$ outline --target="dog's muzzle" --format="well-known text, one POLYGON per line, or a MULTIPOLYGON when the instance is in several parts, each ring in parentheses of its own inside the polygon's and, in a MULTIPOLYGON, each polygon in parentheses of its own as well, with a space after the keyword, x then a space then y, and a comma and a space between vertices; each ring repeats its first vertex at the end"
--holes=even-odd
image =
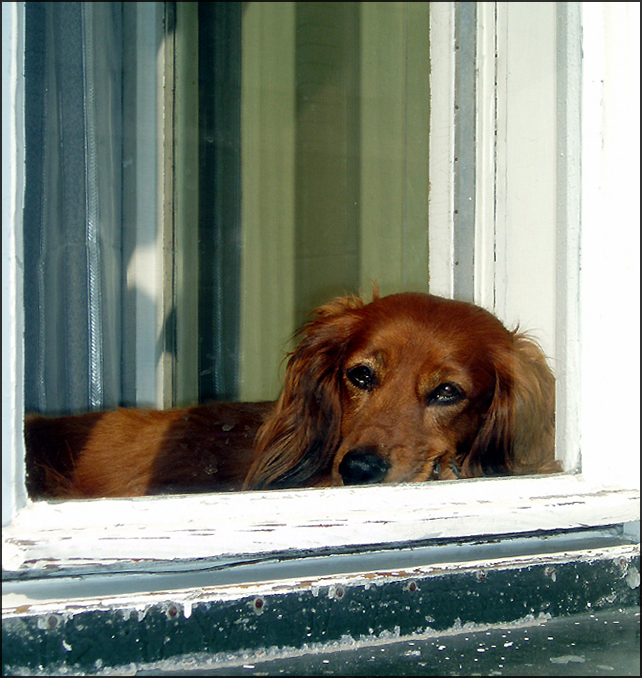
POLYGON ((348 452, 344 457, 340 463, 338 469, 343 481, 344 485, 352 485, 373 484, 380 483, 384 478, 390 468, 390 463, 385 460, 374 451, 374 448, 366 447, 354 449, 348 452))

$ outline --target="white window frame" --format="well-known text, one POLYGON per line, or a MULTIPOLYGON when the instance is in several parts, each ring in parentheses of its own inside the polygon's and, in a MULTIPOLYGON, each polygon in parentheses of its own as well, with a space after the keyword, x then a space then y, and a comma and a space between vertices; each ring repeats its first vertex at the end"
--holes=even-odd
MULTIPOLYGON (((573 304, 577 304, 581 340, 570 346, 577 365, 568 381, 578 388, 567 401, 568 417, 577 421, 576 439, 581 445, 581 472, 544 478, 481 479, 413 485, 366 487, 61 502, 31 502, 24 491, 22 373, 21 245, 23 184, 22 58, 23 4, 3 2, 3 109, 3 181, 3 569, 44 575, 49 570, 97 571, 105 566, 143 570, 171 569, 179 560, 208 559, 229 562, 263 554, 351 548, 442 539, 620 525, 639 534, 639 259, 639 144, 631 136, 639 132, 639 5, 635 3, 581 3, 583 40, 581 268, 573 304), (626 368, 615 367, 614 351, 626 368), (624 228, 620 240, 613 237, 617 227, 624 228), (625 100, 629 106, 610 105, 625 100)), ((455 3, 434 3, 432 21, 432 140, 443 140, 442 155, 431 150, 431 239, 449 232, 452 201, 452 120, 434 104, 444 92, 450 102, 452 54, 437 49, 449 45, 455 3), (435 219, 441 209, 444 219, 435 219)), ((441 268, 446 289, 452 273, 452 259, 441 268)), ((432 261, 433 284, 438 284, 439 270, 432 261)), ((498 3, 498 14, 510 3, 498 3)), ((478 21, 487 18, 482 8, 478 21)))

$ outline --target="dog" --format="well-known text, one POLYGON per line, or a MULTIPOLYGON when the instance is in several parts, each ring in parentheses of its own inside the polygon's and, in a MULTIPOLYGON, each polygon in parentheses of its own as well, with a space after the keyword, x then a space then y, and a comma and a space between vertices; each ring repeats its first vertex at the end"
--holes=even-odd
POLYGON ((555 379, 539 346, 523 332, 509 330, 491 313, 473 304, 410 291, 380 298, 376 292, 370 304, 355 296, 340 297, 318 308, 298 334, 298 346, 288 358, 283 390, 276 403, 212 403, 179 410, 159 411, 129 409, 56 418, 33 416, 26 419, 28 486, 31 496, 64 497, 131 496, 169 492, 257 490, 450 480, 496 475, 549 474, 563 471, 555 457, 555 379))
POLYGON ((274 407, 274 403, 223 403, 213 402, 187 408, 162 411, 123 408, 113 411, 56 417, 30 415, 25 420, 27 491, 32 498, 55 498, 126 497, 162 494, 207 492, 240 490, 254 458, 254 440, 261 425, 274 407))

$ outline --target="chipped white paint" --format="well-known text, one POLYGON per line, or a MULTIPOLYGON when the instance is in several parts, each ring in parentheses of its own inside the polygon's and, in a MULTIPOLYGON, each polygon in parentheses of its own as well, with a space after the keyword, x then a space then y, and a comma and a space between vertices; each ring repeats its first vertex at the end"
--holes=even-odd
POLYGON ((49 504, 44 502, 30 503, 3 532, 3 567, 7 570, 34 570, 73 566, 78 567, 132 561, 161 564, 180 559, 240 557, 274 552, 411 542, 435 538, 509 534, 625 523, 639 520, 639 491, 595 486, 573 475, 540 478, 483 479, 393 486, 262 492, 121 500, 92 500, 49 504))
POLYGON ((493 569, 510 570, 545 565, 551 569, 569 562, 628 561, 639 554, 639 544, 590 549, 571 553, 564 551, 554 553, 482 559, 465 563, 453 562, 386 571, 372 571, 314 577, 294 578, 244 584, 219 585, 168 591, 143 592, 134 594, 67 599, 32 599, 20 594, 8 594, 3 597, 3 617, 20 616, 43 616, 44 624, 48 616, 54 614, 59 617, 72 616, 81 611, 118 609, 128 616, 134 610, 141 620, 149 609, 154 606, 174 607, 187 619, 196 604, 231 601, 243 598, 266 601, 271 596, 290 593, 294 591, 309 591, 316 597, 323 595, 332 598, 343 597, 338 592, 353 587, 383 586, 400 580, 419 581, 424 578, 455 573, 480 572, 493 569))

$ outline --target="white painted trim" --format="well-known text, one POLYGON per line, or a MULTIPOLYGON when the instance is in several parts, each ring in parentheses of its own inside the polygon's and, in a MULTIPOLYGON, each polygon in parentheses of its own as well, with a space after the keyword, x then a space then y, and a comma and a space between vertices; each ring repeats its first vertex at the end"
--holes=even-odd
POLYGON ((495 238, 497 161, 496 154, 497 103, 496 88, 496 42, 497 38, 496 23, 496 3, 484 2, 477 4, 477 57, 476 109, 477 113, 476 128, 476 162, 475 201, 474 302, 492 312, 495 312, 495 238))
POLYGON ((582 407, 581 419, 582 473, 590 479, 608 482, 640 482, 640 129, 640 4, 635 2, 615 3, 582 3, 583 20, 582 195, 581 265, 580 288, 582 407))
MULTIPOLYGON (((554 365, 556 349, 556 212, 557 198, 556 24, 555 5, 548 3, 498 3, 477 3, 476 134, 474 301, 497 315, 511 329, 518 325, 538 339, 554 365)), ((431 4, 431 102, 429 244, 430 291, 452 297, 456 273, 454 245, 455 168, 455 10, 451 3, 431 4)))
POLYGON ((24 122, 23 111, 24 89, 24 54, 24 3, 2 2, 2 266, 2 503, 2 523, 8 524, 18 508, 26 502, 24 475, 22 432, 24 415, 23 390, 23 333, 24 329, 22 272, 23 268, 22 239, 22 222, 24 195, 24 122))
MULTIPOLYGON (((538 339, 551 363, 555 362, 556 210, 557 197, 556 8, 555 3, 516 3, 498 2, 496 6, 496 94, 495 223, 494 307, 490 308, 510 329, 518 325, 538 339)), ((495 134, 489 121, 478 132, 495 134)), ((491 145, 490 140, 477 138, 482 149, 491 145)), ((491 291, 485 289, 479 298, 488 299, 491 291)), ((483 109, 477 113, 482 116, 487 112, 483 109)))
POLYGON ((455 79, 455 3, 449 2, 430 3, 430 49, 431 71, 429 161, 429 289, 431 293, 452 298, 454 293, 454 161, 455 135, 454 115, 455 79))
POLYGON ((10 528, 3 530, 3 568, 10 570, 37 570, 70 567, 91 568, 116 562, 143 561, 150 566, 186 559, 206 558, 237 559, 263 553, 379 545, 387 543, 409 543, 432 539, 509 534, 625 523, 639 519, 639 491, 605 487, 586 483, 581 477, 560 476, 545 478, 484 479, 392 486, 263 492, 122 500, 95 500, 54 504, 32 503, 22 511, 10 528))
POLYGON ((73 614, 92 610, 99 611, 114 609, 137 609, 142 618, 148 608, 166 603, 181 607, 186 618, 190 615, 193 608, 199 604, 252 598, 306 591, 319 592, 325 589, 331 595, 332 588, 382 585, 389 582, 414 580, 437 575, 475 573, 489 569, 498 570, 525 569, 544 565, 548 567, 562 566, 570 561, 595 563, 599 561, 626 562, 639 555, 639 544, 579 549, 575 551, 560 550, 554 552, 493 557, 481 552, 478 559, 463 561, 453 559, 441 561, 435 564, 414 565, 400 569, 390 568, 335 574, 286 577, 239 584, 227 584, 165 590, 147 591, 131 594, 111 594, 94 597, 88 596, 85 591, 74 597, 58 596, 54 586, 46 597, 40 589, 37 597, 14 592, 3 595, 3 618, 65 613, 67 611, 73 614))

